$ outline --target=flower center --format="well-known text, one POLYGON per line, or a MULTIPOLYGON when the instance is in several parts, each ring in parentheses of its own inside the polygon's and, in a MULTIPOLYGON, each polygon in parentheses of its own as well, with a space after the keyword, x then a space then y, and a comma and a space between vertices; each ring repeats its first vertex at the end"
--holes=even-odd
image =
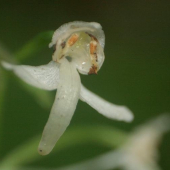
POLYGON ((74 33, 65 39, 58 41, 57 42, 55 46, 56 51, 54 52, 53 56, 53 60, 59 63, 61 63, 63 57, 65 57, 67 58, 69 62, 73 62, 80 73, 85 74, 97 74, 98 69, 99 71, 99 66, 103 61, 104 60, 99 57, 104 55, 99 53, 103 52, 103 50, 98 41, 97 38, 87 32, 81 32, 74 33))

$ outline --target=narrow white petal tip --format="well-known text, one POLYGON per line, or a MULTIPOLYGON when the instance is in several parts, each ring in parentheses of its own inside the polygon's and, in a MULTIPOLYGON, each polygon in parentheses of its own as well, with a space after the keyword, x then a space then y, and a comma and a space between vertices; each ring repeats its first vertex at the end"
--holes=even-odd
POLYGON ((158 129, 159 131, 164 132, 169 131, 170 129, 170 114, 168 113, 164 113, 166 114, 163 114, 159 116, 155 119, 151 121, 151 126, 153 126, 153 127, 158 129))
POLYGON ((125 106, 120 106, 120 107, 117 111, 118 115, 117 116, 117 120, 122 121, 129 122, 129 123, 133 121, 134 117, 134 116, 131 110, 129 109, 125 106))
POLYGON ((6 69, 11 70, 12 69, 12 65, 4 61, 1 61, 1 65, 6 69))
POLYGON ((82 85, 81 84, 81 89, 80 98, 81 100, 87 103, 101 114, 106 117, 110 119, 121 121, 130 122, 134 119, 134 115, 133 115, 132 111, 125 106, 121 106, 117 105, 114 104, 109 102, 95 94, 87 89, 82 85))
POLYGON ((126 108, 127 112, 127 116, 126 121, 128 122, 132 122, 134 119, 134 115, 132 111, 130 109, 126 108))
POLYGON ((50 152, 46 150, 40 146, 38 148, 38 153, 43 156, 48 155, 50 152))

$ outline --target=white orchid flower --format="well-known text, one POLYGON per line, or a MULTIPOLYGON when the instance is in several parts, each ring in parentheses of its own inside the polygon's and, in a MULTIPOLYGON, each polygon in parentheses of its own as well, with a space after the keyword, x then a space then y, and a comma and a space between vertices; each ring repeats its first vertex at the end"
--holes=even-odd
POLYGON ((103 63, 105 57, 103 51, 105 42, 105 38, 104 33, 100 24, 93 22, 81 22, 77 21, 76 22, 72 22, 63 25, 56 30, 52 38, 52 41, 49 45, 49 47, 54 47, 55 50, 52 57, 52 61, 46 65, 38 66, 39 67, 20 65, 14 65, 4 62, 1 63, 6 69, 11 70, 24 81, 29 84, 42 89, 48 90, 52 90, 57 89, 57 94, 53 105, 51 111, 48 121, 44 129, 41 140, 39 145, 38 150, 40 154, 45 155, 49 153, 53 148, 58 140, 64 132, 69 124, 76 108, 77 103, 79 99, 87 103, 96 110, 103 115, 111 119, 121 120, 128 122, 132 121, 133 115, 131 111, 127 108, 123 106, 118 106, 108 102, 88 90, 81 84, 80 77, 78 73, 79 72, 86 75, 91 74, 97 74, 103 63))
POLYGON ((130 136, 127 142, 120 148, 114 151, 111 151, 97 157, 87 161, 63 168, 56 169, 59 170, 105 170, 109 169, 120 168, 124 170, 160 170, 159 166, 157 165, 157 161, 159 157, 158 152, 157 154, 158 145, 164 133, 170 130, 170 116, 168 115, 162 115, 156 119, 141 126, 136 129, 130 136))
POLYGON ((122 149, 121 151, 123 156, 122 159, 123 164, 122 165, 125 170, 137 170, 135 169, 142 170, 158 170, 160 169, 156 163, 159 157, 157 150, 158 148, 158 144, 159 144, 164 133, 165 133, 170 130, 170 116, 168 115, 163 115, 143 125, 136 129, 134 133, 131 136, 128 141, 122 149))

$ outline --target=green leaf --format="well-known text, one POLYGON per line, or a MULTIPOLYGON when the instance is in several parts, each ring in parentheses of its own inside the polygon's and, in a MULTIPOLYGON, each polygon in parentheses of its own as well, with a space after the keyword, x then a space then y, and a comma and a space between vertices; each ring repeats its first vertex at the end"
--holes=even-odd
POLYGON ((39 34, 34 38, 27 43, 20 49, 15 53, 15 56, 17 60, 21 62, 23 61, 27 58, 34 55, 35 54, 44 48, 47 47, 51 40, 53 33, 53 31, 46 31, 48 32, 43 32, 39 34))
POLYGON ((16 77, 16 82, 17 80, 23 89, 24 89, 33 97, 37 104, 39 104, 42 108, 46 109, 51 107, 53 103, 53 99, 52 95, 50 91, 46 91, 41 89, 36 88, 27 84, 21 80, 16 77))
POLYGON ((2 45, 1 41, 0 44, 0 63, 2 60, 12 63, 16 63, 16 61, 15 61, 13 56, 12 55, 9 51, 9 50, 4 47, 4 45, 2 45))
MULTIPOLYGON (((112 127, 102 126, 95 126, 83 127, 79 126, 81 127, 76 127, 68 130, 61 138, 57 143, 56 147, 54 148, 53 152, 57 152, 60 150, 65 149, 71 146, 76 146, 74 145, 81 144, 91 142, 97 143, 111 148, 112 149, 119 146, 124 142, 125 142, 127 138, 127 134, 126 133, 122 131, 112 127)), ((41 136, 37 136, 24 144, 15 149, 4 158, 0 163, 0 169, 7 170, 18 170, 18 168, 22 166, 37 160, 41 158, 37 151, 38 144, 41 136)))
MULTIPOLYGON (((2 124, 3 126, 3 106, 5 93, 6 87, 6 78, 3 70, 0 65, 0 146, 2 146, 1 143, 3 129, 2 124)), ((1 152, 1 147, 0 150, 1 152)))

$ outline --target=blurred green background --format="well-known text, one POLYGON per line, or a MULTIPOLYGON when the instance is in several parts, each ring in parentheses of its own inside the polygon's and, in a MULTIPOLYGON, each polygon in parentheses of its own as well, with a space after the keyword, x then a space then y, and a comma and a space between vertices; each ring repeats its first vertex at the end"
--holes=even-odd
MULTIPOLYGON (((97 76, 81 76, 82 83, 89 89, 107 100, 120 105, 126 105, 134 112, 135 118, 132 124, 110 120, 102 116, 85 103, 79 101, 77 108, 68 130, 74 128, 103 125, 118 128, 129 132, 138 125, 164 112, 170 112, 170 9, 170 1, 148 0, 131 1, 99 0, 71 0, 73 1, 60 0, 12 1, 6 0, 0 2, 0 42, 12 55, 16 52, 25 44, 41 32, 48 31, 53 31, 63 24, 72 21, 92 21, 99 22, 102 26, 106 37, 105 54, 106 58, 102 68, 97 76)), ((9 72, 3 71, 3 76, 1 68, 0 82, 2 87, 4 79, 7 81, 1 92, 2 101, 0 104, 1 113, 0 118, 0 161, 14 149, 41 133, 49 115, 53 99, 55 95, 55 91, 47 93, 53 98, 47 99, 47 106, 42 107, 39 100, 34 98, 30 93, 23 88, 16 76, 9 72), (4 90, 5 92, 2 98, 4 90)), ((73 145, 69 147, 63 148, 57 152, 53 152, 49 155, 44 157, 38 155, 35 147, 35 153, 39 159, 30 162, 26 167, 58 167, 78 162, 110 150, 110 147, 92 142, 73 145)), ((30 56, 20 60, 22 64, 35 65, 40 65, 45 64, 51 60, 52 50, 48 48, 49 35, 43 39, 44 47, 30 56)), ((160 148, 160 159, 159 163, 163 170, 170 170, 170 135, 166 134, 160 148)), ((81 138, 82 134, 76 138, 81 138)))

